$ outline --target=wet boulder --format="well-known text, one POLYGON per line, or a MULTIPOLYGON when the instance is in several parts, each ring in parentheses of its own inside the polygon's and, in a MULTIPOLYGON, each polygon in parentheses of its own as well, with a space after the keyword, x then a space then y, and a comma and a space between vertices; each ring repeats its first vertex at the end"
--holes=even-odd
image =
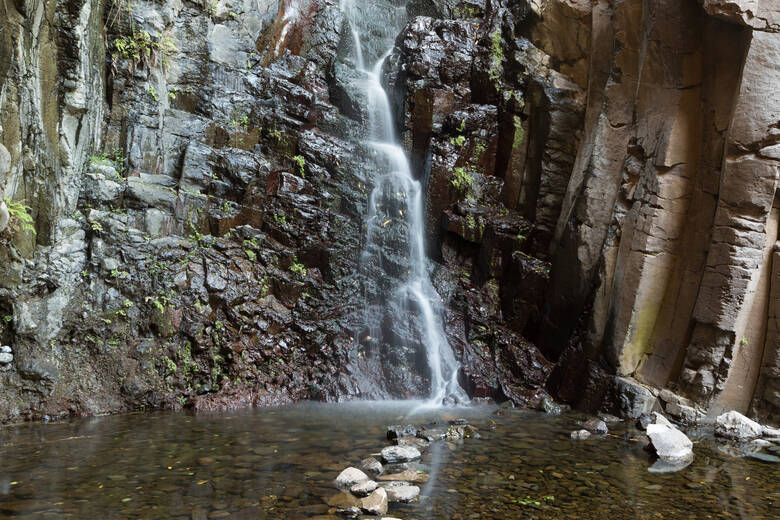
POLYGON ((715 433, 719 436, 741 441, 755 439, 762 435, 763 429, 760 424, 735 411, 729 411, 717 417, 715 427, 715 433))
POLYGON ((683 433, 677 429, 666 424, 651 424, 647 426, 647 433, 658 456, 663 461, 672 464, 677 464, 689 462, 693 459, 693 444, 689 438, 683 433))
POLYGON ((356 484, 369 480, 368 476, 362 471, 353 467, 349 467, 342 471, 335 480, 337 487, 344 488, 349 488, 356 484))
POLYGON ((415 447, 409 446, 390 446, 382 449, 381 453, 384 461, 389 464, 406 462, 420 458, 421 454, 419 450, 415 447))
POLYGON ((378 488, 370 495, 361 500, 361 509, 368 514, 377 515, 382 515, 387 512, 388 504, 388 496, 386 490, 383 488, 378 488))

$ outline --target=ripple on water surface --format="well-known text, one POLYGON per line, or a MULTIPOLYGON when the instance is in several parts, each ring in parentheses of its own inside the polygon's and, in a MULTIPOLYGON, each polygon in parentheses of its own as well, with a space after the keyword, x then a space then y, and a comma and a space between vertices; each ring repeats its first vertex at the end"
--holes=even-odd
POLYGON ((481 439, 467 439, 461 444, 441 441, 430 446, 420 464, 431 477, 417 502, 391 505, 388 515, 409 519, 596 518, 600 519, 775 518, 780 504, 780 465, 724 455, 717 448, 717 442, 706 435, 697 441, 695 463, 679 473, 658 475, 646 471, 652 460, 639 446, 622 438, 629 426, 613 425, 611 436, 574 442, 569 437, 577 416, 550 417, 534 412, 510 411, 498 418, 489 407, 451 410, 424 409, 409 403, 372 403, 326 404, 302 403, 294 405, 211 415, 160 412, 104 417, 50 424, 24 424, 0 429, 0 517, 105 519, 120 518, 239 518, 296 519, 328 514, 324 501, 335 493, 332 481, 342 469, 378 452, 384 445, 387 424, 442 421, 456 413, 480 429, 481 439))

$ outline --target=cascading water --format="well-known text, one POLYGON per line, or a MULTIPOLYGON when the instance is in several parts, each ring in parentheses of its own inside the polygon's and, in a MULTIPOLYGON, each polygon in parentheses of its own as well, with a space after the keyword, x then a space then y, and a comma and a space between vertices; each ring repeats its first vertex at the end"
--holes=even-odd
MULTIPOLYGON (((389 233, 385 226, 396 219, 400 220, 398 226, 406 231, 402 241, 406 250, 399 252, 405 268, 394 282, 390 293, 394 301, 389 303, 396 309, 408 309, 410 304, 415 306, 419 319, 430 375, 430 393, 428 401, 432 405, 464 403, 469 400, 457 381, 459 365, 446 338, 440 316, 440 299, 429 279, 424 246, 423 211, 423 195, 421 183, 413 177, 408 160, 397 138, 388 96, 382 85, 381 78, 384 62, 393 50, 394 40, 405 22, 405 6, 397 7, 381 0, 373 4, 377 9, 394 10, 393 23, 375 24, 368 29, 368 39, 361 32, 361 22, 370 26, 366 5, 357 6, 354 0, 342 0, 341 7, 348 21, 354 45, 355 65, 364 78, 361 82, 367 100, 368 134, 366 144, 379 156, 384 167, 377 172, 373 180, 374 187, 370 195, 367 219, 366 243, 363 253, 364 264, 379 250, 378 242, 383 233, 389 233), (373 60, 373 67, 366 67, 373 60)), ((366 320, 371 336, 381 335, 381 330, 371 324, 379 321, 369 314, 377 312, 374 306, 368 305, 366 320)), ((394 242, 391 238, 384 242, 394 242)))

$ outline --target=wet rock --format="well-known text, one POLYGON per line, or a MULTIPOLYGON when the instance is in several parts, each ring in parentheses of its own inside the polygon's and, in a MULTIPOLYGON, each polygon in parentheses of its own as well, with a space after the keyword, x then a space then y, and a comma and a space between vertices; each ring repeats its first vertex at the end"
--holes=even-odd
POLYGON ((401 425, 395 425, 393 426, 389 426, 387 430, 387 440, 393 440, 402 437, 410 436, 414 437, 417 433, 417 428, 412 425, 399 426, 401 425))
POLYGON ((637 418, 636 425, 640 430, 646 430, 650 424, 660 424, 668 426, 672 428, 676 427, 661 414, 657 412, 652 412, 650 413, 645 413, 641 415, 637 418))
POLYGON ((389 473, 379 477, 379 481, 401 481, 415 483, 424 483, 428 481, 429 475, 421 471, 412 469, 408 469, 401 472, 395 473, 389 473))
POLYGON ((582 429, 581 430, 573 431, 571 432, 570 436, 572 439, 583 440, 588 438, 592 435, 591 434, 588 430, 582 429))
POLYGON ((382 515, 387 512, 388 504, 388 495, 384 488, 378 488, 370 495, 362 499, 360 505, 362 510, 369 514, 376 515, 382 515))
POLYGON ((13 355, 12 350, 10 346, 0 346, 0 365, 7 365, 13 362, 13 355))
POLYGON ((558 415, 562 413, 563 407, 557 403, 549 396, 545 395, 540 402, 540 410, 550 415, 558 415))
POLYGON ((672 464, 677 464, 690 461, 693 457, 693 443, 685 434, 678 430, 665 424, 651 424, 647 426, 647 433, 656 452, 659 458, 665 462, 672 464))
POLYGON ((395 439, 395 443, 400 446, 412 446, 417 448, 422 451, 428 448, 430 442, 424 439, 417 437, 410 437, 402 437, 395 439))
POLYGON ((424 439, 430 442, 443 439, 445 436, 447 430, 442 428, 421 428, 417 433, 417 437, 424 439))
POLYGON ((360 464, 361 469, 370 473, 377 475, 383 473, 383 467, 380 461, 373 457, 368 457, 370 458, 363 459, 360 464))
POLYGON ((420 458, 421 454, 417 448, 412 446, 390 446, 382 449, 381 452, 382 458, 385 462, 390 464, 411 461, 420 458))
POLYGON ((780 457, 773 455, 765 453, 759 452, 750 452, 746 454, 746 456, 753 459, 768 463, 780 463, 780 457))
POLYGON ((391 486, 385 488, 389 502, 409 502, 415 499, 420 494, 420 489, 418 486, 406 485, 402 485, 398 486, 391 486))
POLYGON ((368 476, 362 471, 353 467, 349 467, 342 471, 335 480, 337 487, 344 488, 349 488, 354 485, 369 480, 368 476))
POLYGON ((603 420, 596 418, 592 418, 587 421, 582 425, 584 429, 596 434, 604 434, 608 433, 608 428, 606 424, 603 420))
POLYGON ((343 508, 358 507, 360 506, 360 500, 356 497, 350 493, 344 491, 337 493, 325 500, 327 506, 343 508))
POLYGON ((715 423, 715 433, 720 436, 735 440, 749 440, 757 438, 762 435, 763 429, 760 424, 735 411, 731 411, 718 416, 715 423))
POLYGON ((367 480, 356 484, 350 487, 350 491, 357 496, 362 497, 367 496, 377 488, 377 483, 372 480, 367 480))

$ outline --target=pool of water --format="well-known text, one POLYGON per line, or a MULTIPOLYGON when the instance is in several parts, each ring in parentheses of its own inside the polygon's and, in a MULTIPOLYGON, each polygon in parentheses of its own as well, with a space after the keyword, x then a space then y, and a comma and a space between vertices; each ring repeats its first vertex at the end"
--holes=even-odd
POLYGON ((477 427, 482 438, 435 442, 424 454, 419 467, 431 475, 418 501, 407 504, 391 503, 388 515, 406 519, 478 519, 541 518, 601 519, 776 518, 780 509, 780 464, 728 456, 720 450, 718 441, 705 434, 696 439, 694 464, 675 474, 657 474, 647 471, 653 460, 636 442, 627 439, 636 431, 628 424, 612 424, 610 435, 576 442, 568 438, 580 417, 572 413, 554 417, 534 412, 507 410, 501 416, 491 407, 419 411, 410 417, 410 403, 362 403, 332 404, 302 403, 288 406, 209 415, 165 412, 141 413, 46 424, 25 424, 0 428, 0 517, 105 519, 144 518, 204 519, 208 518, 275 519, 329 518, 325 500, 336 493, 332 481, 342 469, 378 452, 384 445, 387 424, 438 422, 444 424, 455 413, 477 427))

